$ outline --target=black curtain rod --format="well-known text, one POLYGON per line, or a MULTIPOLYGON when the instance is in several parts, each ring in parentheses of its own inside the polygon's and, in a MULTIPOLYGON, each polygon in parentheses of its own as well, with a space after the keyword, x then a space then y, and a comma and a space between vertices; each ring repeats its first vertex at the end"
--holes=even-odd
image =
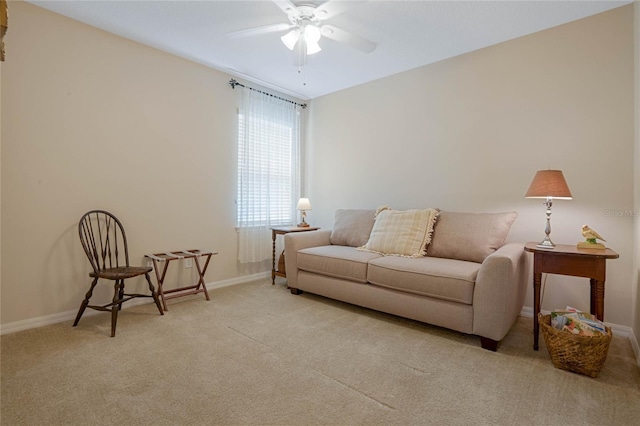
POLYGON ((296 102, 265 92, 251 87, 246 86, 238 82, 234 79, 231 79, 228 84, 233 88, 231 89, 235 89, 235 86, 239 86, 271 97, 297 105, 304 109, 307 107, 307 104, 300 104, 296 102))

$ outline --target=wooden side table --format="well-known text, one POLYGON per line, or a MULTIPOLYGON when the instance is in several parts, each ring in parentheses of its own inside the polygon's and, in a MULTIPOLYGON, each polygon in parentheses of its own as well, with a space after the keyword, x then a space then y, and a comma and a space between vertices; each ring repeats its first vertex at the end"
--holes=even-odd
MULTIPOLYGON (((276 235, 283 235, 292 232, 301 232, 312 231, 320 229, 319 227, 304 227, 290 226, 288 227, 271 227, 272 235, 272 285, 274 285, 276 276, 282 277, 286 278, 286 271, 282 270, 276 270, 276 235)), ((284 251, 281 255, 282 259, 284 259, 284 251)))
POLYGON ((606 260, 619 258, 619 254, 610 249, 580 249, 573 245, 557 245, 553 249, 538 248, 536 242, 530 242, 525 245, 525 251, 534 253, 533 291, 534 305, 534 350, 538 350, 539 330, 538 315, 541 309, 540 293, 542 273, 548 273, 590 278, 590 312, 600 320, 604 321, 604 300, 606 269, 606 260))

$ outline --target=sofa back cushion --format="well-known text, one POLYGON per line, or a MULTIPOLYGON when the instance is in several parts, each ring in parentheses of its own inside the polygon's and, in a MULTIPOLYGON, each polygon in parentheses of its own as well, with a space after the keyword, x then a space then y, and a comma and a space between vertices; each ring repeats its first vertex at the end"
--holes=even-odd
POLYGON ((369 238, 365 245, 358 248, 360 250, 395 256, 416 257, 424 256, 426 252, 426 247, 430 243, 434 227, 439 211, 435 209, 412 210, 400 211, 385 207, 378 209, 374 225, 369 238))
POLYGON ((427 256, 463 260, 481 263, 485 258, 503 245, 511 226, 517 217, 517 212, 491 213, 468 213, 441 211, 434 232, 432 241, 427 250, 427 256))
POLYGON ((330 238, 330 244, 355 247, 363 246, 368 240, 374 224, 375 216, 375 210, 353 209, 338 209, 335 214, 334 223, 330 238))

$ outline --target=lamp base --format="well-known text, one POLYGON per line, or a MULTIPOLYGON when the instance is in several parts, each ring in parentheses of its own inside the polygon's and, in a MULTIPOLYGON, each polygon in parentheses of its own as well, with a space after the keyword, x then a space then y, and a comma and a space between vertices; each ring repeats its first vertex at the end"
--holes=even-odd
POLYGON ((536 246, 537 248, 546 249, 551 249, 555 248, 556 245, 552 242, 548 236, 536 246))
POLYGON ((306 210, 301 210, 301 221, 302 222, 298 223, 297 227, 304 228, 311 226, 306 222, 306 210))

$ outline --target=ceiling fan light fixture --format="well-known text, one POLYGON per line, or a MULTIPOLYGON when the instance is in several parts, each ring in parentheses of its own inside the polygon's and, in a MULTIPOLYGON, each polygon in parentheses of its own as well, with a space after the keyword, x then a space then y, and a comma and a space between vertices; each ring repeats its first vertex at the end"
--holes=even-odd
POLYGON ((304 29, 304 35, 307 42, 315 43, 317 44, 321 37, 321 33, 320 28, 314 25, 306 25, 304 29))
POLYGON ((298 29, 294 29, 285 35, 281 37, 281 39, 283 43, 288 49, 293 51, 296 44, 299 38, 300 34, 298 29))
POLYGON ((318 43, 321 37, 321 33, 319 28, 312 24, 307 24, 299 31, 301 35, 300 42, 304 43, 306 55, 310 55, 320 52, 321 48, 318 43))
POLYGON ((307 55, 311 55, 317 53, 322 50, 321 49, 321 48, 317 42, 317 41, 310 40, 306 40, 306 51, 307 55))

